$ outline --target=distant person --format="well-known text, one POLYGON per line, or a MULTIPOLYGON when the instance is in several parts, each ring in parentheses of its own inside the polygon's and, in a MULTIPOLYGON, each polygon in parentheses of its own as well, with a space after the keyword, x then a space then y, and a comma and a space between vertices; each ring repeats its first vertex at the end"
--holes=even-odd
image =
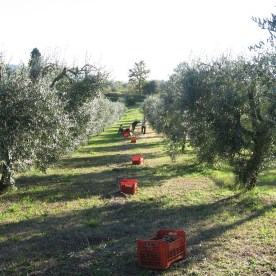
POLYGON ((146 134, 146 128, 147 120, 145 116, 142 121, 141 132, 142 134, 146 134))
POLYGON ((118 134, 122 134, 124 130, 123 131, 123 127, 122 124, 121 124, 118 130, 118 134))
POLYGON ((134 120, 136 121, 133 121, 131 125, 132 127, 132 131, 133 133, 137 125, 138 124, 142 121, 134 120))

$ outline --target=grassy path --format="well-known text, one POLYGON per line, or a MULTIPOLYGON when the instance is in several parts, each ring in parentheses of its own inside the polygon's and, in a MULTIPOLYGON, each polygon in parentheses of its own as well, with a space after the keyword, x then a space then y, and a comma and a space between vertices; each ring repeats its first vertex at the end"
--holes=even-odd
POLYGON ((172 164, 165 152, 162 137, 158 136, 149 128, 146 135, 139 135, 140 126, 137 127, 138 143, 132 144, 128 138, 121 138, 117 133, 119 123, 128 126, 132 120, 142 118, 142 114, 135 108, 129 110, 125 117, 116 125, 105 130, 103 134, 94 138, 71 157, 64 158, 44 175, 34 170, 18 176, 17 182, 19 189, 0 196, 0 272, 4 275, 231 275, 276 275, 276 206, 275 169, 261 179, 260 188, 245 194, 240 194, 224 185, 231 176, 226 172, 208 170, 195 162, 192 149, 172 164), (187 258, 174 264, 166 271, 157 271, 136 267, 136 239, 150 238, 160 229, 183 229, 187 233, 188 253, 187 258), (133 196, 122 196, 118 191, 118 178, 123 175, 131 176, 138 179, 139 192, 133 196), (145 164, 138 166, 131 166, 131 155, 140 154, 145 155, 145 164))

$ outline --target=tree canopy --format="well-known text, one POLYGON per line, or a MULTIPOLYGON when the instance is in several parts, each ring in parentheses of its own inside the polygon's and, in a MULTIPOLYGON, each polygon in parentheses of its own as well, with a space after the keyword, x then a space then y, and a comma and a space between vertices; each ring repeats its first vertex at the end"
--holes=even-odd
POLYGON ((135 90, 139 93, 142 93, 142 89, 146 82, 148 75, 150 72, 150 70, 146 68, 146 65, 144 61, 143 60, 135 64, 133 69, 129 69, 129 82, 131 82, 134 86, 135 90))
POLYGON ((65 67, 58 63, 52 63, 43 58, 38 49, 32 51, 28 66, 22 64, 12 68, 1 59, 0 89, 0 159, 1 171, 0 190, 15 185, 14 174, 31 166, 35 166, 45 172, 48 166, 62 156, 73 151, 81 143, 86 142, 89 136, 98 134, 108 125, 119 119, 125 111, 125 107, 122 103, 110 101, 102 95, 101 91, 106 82, 107 76, 104 72, 97 70, 94 66, 87 64, 80 68, 76 67, 65 67))
POLYGON ((221 160, 231 165, 237 177, 237 182, 249 189, 256 185, 259 172, 273 163, 275 159, 276 103, 275 84, 275 52, 261 55, 257 55, 251 59, 240 58, 233 60, 223 56, 219 59, 207 63, 197 60, 191 64, 183 63, 178 66, 168 82, 166 90, 158 96, 149 97, 144 103, 144 112, 153 126, 165 133, 175 146, 184 145, 187 135, 190 139, 190 143, 197 149, 197 155, 200 161, 214 163, 221 160))
POLYGON ((276 17, 273 13, 271 19, 252 18, 260 27, 269 30, 268 47, 262 47, 266 45, 262 40, 259 44, 249 48, 253 52, 250 58, 240 57, 234 59, 224 56, 208 62, 198 59, 190 63, 180 63, 171 76, 163 92, 147 98, 143 107, 145 113, 154 128, 166 135, 172 145, 171 150, 174 157, 179 151, 180 147, 183 151, 187 136, 197 151, 198 160, 212 164, 221 161, 231 165, 236 176, 237 182, 249 190, 256 186, 259 173, 270 166, 275 165, 276 146, 276 56, 274 44, 275 36, 276 17))

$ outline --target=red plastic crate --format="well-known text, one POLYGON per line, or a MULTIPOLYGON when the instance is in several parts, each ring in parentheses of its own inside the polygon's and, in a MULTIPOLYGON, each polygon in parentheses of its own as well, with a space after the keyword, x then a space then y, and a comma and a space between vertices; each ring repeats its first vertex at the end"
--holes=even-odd
POLYGON ((144 156, 140 155, 135 155, 137 156, 133 156, 132 159, 132 164, 137 165, 144 163, 144 156))
POLYGON ((138 263, 139 266, 147 268, 160 269, 166 269, 173 263, 178 260, 185 258, 187 250, 186 247, 186 243, 185 232, 181 230, 159 230, 154 238, 146 240, 137 240, 136 243, 137 243, 138 263))
POLYGON ((130 135, 130 133, 125 131, 124 133, 123 131, 123 137, 129 137, 130 135))
POLYGON ((138 138, 132 137, 131 139, 131 143, 136 143, 137 139, 138 138))
POLYGON ((132 194, 132 195, 136 193, 137 193, 138 189, 138 180, 136 179, 125 179, 120 182, 120 192, 122 192, 128 194, 132 194))

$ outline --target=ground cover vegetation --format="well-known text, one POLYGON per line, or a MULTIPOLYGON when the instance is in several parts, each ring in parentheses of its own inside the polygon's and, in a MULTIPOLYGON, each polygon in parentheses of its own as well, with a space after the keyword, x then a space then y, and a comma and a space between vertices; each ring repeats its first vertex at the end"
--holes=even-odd
POLYGON ((191 275, 276 275, 275 244, 276 240, 275 169, 266 174, 260 174, 260 184, 253 190, 241 193, 233 187, 233 177, 229 168, 217 169, 210 169, 197 161, 194 149, 188 145, 185 149, 185 154, 180 156, 173 164, 166 152, 166 145, 162 135, 158 135, 148 126, 146 135, 141 135, 139 124, 134 132, 138 140, 136 144, 130 143, 130 139, 121 137, 117 132, 119 124, 128 127, 132 121, 144 117, 138 108, 131 108, 118 122, 99 135, 90 139, 88 144, 80 147, 74 154, 58 161, 54 167, 50 167, 45 174, 34 168, 18 175, 16 180, 20 189, 9 191, 1 195, 0 206, 0 271, 5 275, 191 275), (186 232, 188 253, 186 259, 175 263, 166 271, 139 268, 136 264, 137 253, 135 239, 151 238, 159 229, 181 229, 186 232), (118 182, 123 176, 138 179, 138 193, 132 196, 119 194, 118 182), (131 165, 131 157, 138 154, 146 156, 143 165, 135 166, 131 165))

